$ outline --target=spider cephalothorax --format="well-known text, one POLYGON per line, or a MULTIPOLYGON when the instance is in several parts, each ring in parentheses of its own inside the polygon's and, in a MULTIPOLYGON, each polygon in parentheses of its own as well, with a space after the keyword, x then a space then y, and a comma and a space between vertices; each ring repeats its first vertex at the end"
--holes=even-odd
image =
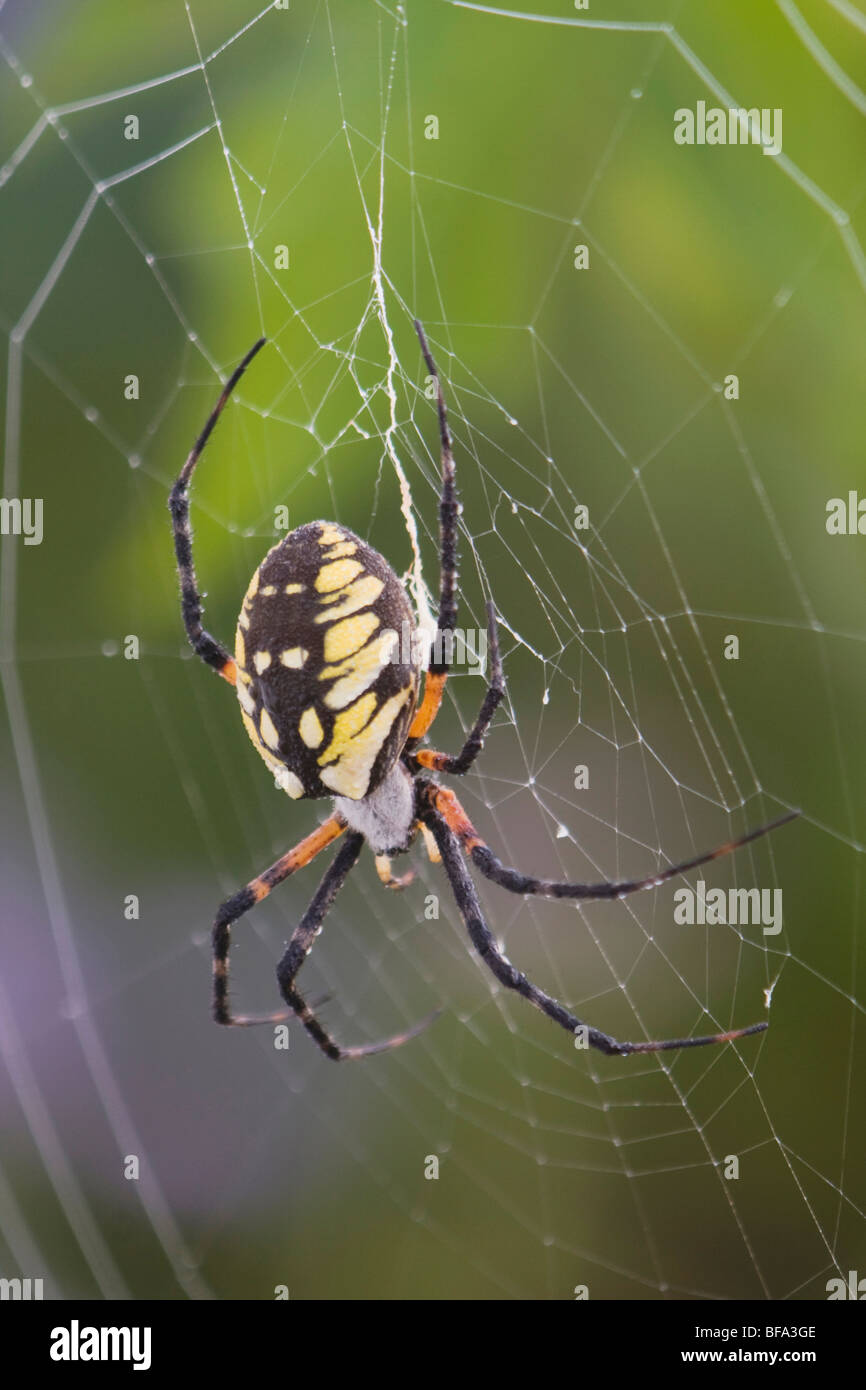
POLYGON ((503 866, 472 825, 454 794, 428 773, 464 774, 473 765, 504 690, 494 607, 488 603, 489 683, 477 718, 458 755, 419 748, 441 704, 457 615, 457 500, 451 440, 438 375, 421 326, 415 323, 423 354, 436 388, 442 463, 440 508, 441 572, 438 623, 420 704, 414 621, 406 591, 387 562, 364 541, 335 522, 319 521, 300 527, 271 549, 253 576, 239 616, 234 657, 201 626, 202 606, 193 565, 188 492, 193 470, 233 388, 265 340, 260 339, 233 372, 184 466, 170 496, 184 623, 193 649, 236 689, 246 730, 279 784, 293 799, 334 797, 332 814, 326 821, 219 908, 214 927, 214 1018, 223 1025, 240 1026, 285 1020, 287 1012, 258 1017, 233 1015, 228 1002, 230 927, 278 884, 343 835, 342 843, 277 967, 281 996, 324 1052, 335 1060, 353 1059, 395 1047, 417 1034, 434 1016, 385 1041, 348 1047, 336 1044, 297 990, 295 979, 327 912, 366 841, 374 851, 379 876, 388 887, 405 888, 413 875, 393 876, 389 856, 408 850, 421 830, 432 858, 442 862, 473 945, 497 979, 589 1045, 611 1055, 653 1052, 732 1041, 766 1029, 766 1021, 725 1032, 660 1041, 621 1042, 581 1021, 506 960, 485 922, 466 858, 491 881, 514 893, 564 899, 611 899, 649 888, 737 849, 796 816, 795 811, 702 855, 638 880, 584 884, 541 880, 503 866))

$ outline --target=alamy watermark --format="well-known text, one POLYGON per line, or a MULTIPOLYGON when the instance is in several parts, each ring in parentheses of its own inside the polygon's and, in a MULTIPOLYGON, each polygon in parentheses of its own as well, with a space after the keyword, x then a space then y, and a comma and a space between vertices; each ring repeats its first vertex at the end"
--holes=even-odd
POLYGON ((847 1280, 841 1277, 831 1278, 825 1285, 829 1301, 847 1300, 860 1301, 866 1301, 866 1278, 861 1278, 857 1270, 849 1270, 847 1280))
POLYGON ((25 545, 40 545, 43 538, 43 498, 0 498, 0 536, 23 536, 25 545))
POLYGON ((685 887, 674 892, 674 921, 679 925, 716 925, 763 926, 763 935, 776 935, 781 931, 783 918, 783 889, 725 889, 718 888, 707 890, 705 881, 699 880, 694 888, 685 887))
POLYGON ((760 145, 764 155, 777 156, 782 152, 782 108, 733 108, 710 107, 703 101, 698 101, 695 108, 678 108, 674 113, 674 142, 680 145, 760 145))
POLYGON ((148 1326, 81 1326, 77 1319, 73 1319, 69 1326, 58 1325, 51 1330, 50 1358, 55 1361, 118 1361, 131 1362, 134 1371, 150 1369, 151 1363, 152 1329, 148 1326))
POLYGON ((30 1301, 43 1299, 43 1278, 4 1278, 0 1277, 0 1301, 30 1301))
POLYGON ((465 668, 470 675, 485 675, 488 639, 485 629, 466 629, 456 628, 444 631, 413 627, 409 622, 404 622, 399 633, 392 629, 382 633, 383 639, 391 638, 386 661, 419 667, 426 664, 428 651, 431 664, 457 669, 465 668))

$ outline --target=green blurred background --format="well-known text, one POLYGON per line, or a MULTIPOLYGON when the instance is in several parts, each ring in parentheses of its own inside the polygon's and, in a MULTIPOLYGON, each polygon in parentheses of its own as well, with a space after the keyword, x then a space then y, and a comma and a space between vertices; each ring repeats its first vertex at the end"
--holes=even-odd
MULTIPOLYGON (((295 1298, 569 1298, 580 1284, 595 1298, 821 1298, 832 1274, 866 1268, 863 886, 866 538, 826 535, 825 503, 864 484, 866 23, 824 4, 618 2, 581 15, 567 5, 529 7, 569 23, 537 23, 421 0, 394 9, 362 0, 294 1, 283 11, 240 0, 163 0, 145 7, 8 1, 0 14, 0 312, 6 336, 4 494, 45 499, 44 543, 2 539, 3 678, 0 1273, 44 1277, 50 1296, 271 1298, 280 1284, 295 1298), (325 808, 288 802, 250 749, 229 692, 184 648, 166 507, 169 487, 226 374, 261 331, 271 339, 224 418, 196 478, 192 511, 209 627, 230 642, 240 598, 286 504, 292 525, 330 515, 370 539, 402 574, 413 562, 395 459, 406 474, 429 588, 436 590, 436 426, 410 321, 428 325, 452 410, 463 504, 463 623, 477 625, 491 591, 501 616, 509 692, 465 804, 508 862, 573 879, 644 874, 796 805, 804 818, 705 874, 713 886, 784 888, 785 933, 674 926, 673 888, 584 909, 482 893, 509 956, 591 1022, 622 1037, 671 1036, 754 1021, 772 990, 771 1031, 737 1046, 634 1063, 587 1056, 525 1005, 504 999, 471 955, 440 875, 415 853, 418 881, 401 897, 381 891, 367 856, 330 916, 302 979, 341 1039, 373 1039, 445 1005, 431 1031, 395 1054, 336 1068, 294 1029, 289 1052, 275 1051, 270 1032, 217 1030, 209 1020, 209 927, 216 904, 308 830, 325 808), (723 92, 747 106, 783 108, 784 153, 674 145, 672 112, 723 92), (575 505, 589 506, 590 529, 574 532, 575 505), (439 920, 424 917, 429 893, 442 894, 439 920), (740 637, 739 661, 721 655, 728 634, 740 637), (123 659, 126 635, 140 638, 139 660, 123 659), (590 767, 589 789, 574 789, 575 765, 590 767), (738 401, 718 388, 735 372, 738 401)), ((239 925, 232 960, 239 1007, 274 1008, 273 966, 318 877, 311 869, 239 925)), ((456 674, 435 738, 453 748, 481 698, 481 681, 456 674)))

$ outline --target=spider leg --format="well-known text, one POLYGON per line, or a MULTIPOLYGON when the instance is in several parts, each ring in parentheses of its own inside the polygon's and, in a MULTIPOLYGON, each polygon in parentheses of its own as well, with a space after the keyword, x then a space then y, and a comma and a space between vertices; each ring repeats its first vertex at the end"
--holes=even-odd
POLYGON ((294 872, 310 863, 314 857, 345 831, 345 823, 339 816, 332 816, 279 859, 268 869, 223 903, 218 910, 212 934, 213 952, 213 1015, 216 1022, 228 1026, 247 1026, 284 1021, 291 1016, 283 1011, 266 1016, 238 1016, 231 1013, 229 1005, 229 955, 232 925, 294 872))
POLYGON ((423 699, 414 716, 408 735, 408 747, 426 734, 440 707, 448 672, 448 660, 444 655, 448 645, 442 638, 443 634, 453 633, 457 616, 457 524, 459 513, 452 445, 446 409, 436 366, 431 354, 420 322, 416 319, 414 324, 428 370, 436 383, 441 452, 442 487, 440 497, 440 597, 436 640, 426 676, 423 699), (437 647, 440 654, 439 660, 434 657, 437 647))
POLYGON ((226 383, 214 408, 193 447, 170 494, 169 507, 172 516, 175 551, 180 582, 182 615, 188 638, 195 652, 231 684, 236 684, 236 666, 231 654, 201 625, 203 607, 198 587, 192 555, 192 533, 189 520, 189 503, 188 490, 193 471, 232 391, 249 364, 267 340, 262 336, 247 353, 226 383))
POLYGON ((411 884, 415 877, 415 871, 411 869, 401 875, 393 875, 390 856, 384 855, 375 855, 375 865, 378 876, 383 885, 393 890, 403 890, 411 884))
POLYGON ((796 810, 709 851, 641 879, 591 884, 574 883, 544 880, 525 875, 503 864, 478 834, 453 792, 449 789, 427 784, 429 799, 459 840, 477 868, 490 880, 515 894, 590 900, 621 898, 632 893, 656 887, 668 880, 737 850, 798 817, 800 813, 796 810))
POLYGON ((425 847, 429 861, 433 864, 441 864, 441 856, 435 839, 427 823, 421 822, 421 828, 425 847))
POLYGON ((514 990, 566 1030, 574 1034, 579 1030, 588 1045, 608 1055, 626 1056, 631 1054, 683 1049, 732 1041, 767 1030, 768 1024, 763 1021, 743 1028, 712 1035, 657 1041, 621 1042, 581 1021, 558 1001, 535 985, 500 951, 482 913, 476 890, 461 852, 458 837, 443 817, 434 810, 428 812, 425 818, 436 839, 453 892, 471 941, 484 962, 501 984, 514 990))
POLYGON ((394 1049, 415 1037, 433 1021, 441 1011, 437 1010, 406 1031, 374 1043, 344 1047, 336 1043, 326 1031, 295 987, 295 979, 308 954, 337 893, 356 862, 363 842, 363 835, 351 832, 327 870, 303 918, 296 928, 277 969, 277 978, 283 998, 324 1053, 334 1061, 353 1060, 394 1049))
POLYGON ((504 683, 497 625, 494 606, 491 600, 487 606, 491 678, 478 716, 460 752, 455 756, 423 748, 412 755, 419 766, 433 770, 459 775, 468 771, 483 748, 484 740, 493 716, 504 695, 504 683))

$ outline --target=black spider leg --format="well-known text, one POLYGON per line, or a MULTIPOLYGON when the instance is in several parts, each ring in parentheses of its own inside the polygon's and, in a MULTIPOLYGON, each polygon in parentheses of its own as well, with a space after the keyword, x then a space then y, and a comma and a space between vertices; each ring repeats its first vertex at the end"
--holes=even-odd
MULTIPOLYGON (((439 508, 440 524, 440 598, 437 628, 437 635, 452 632, 457 621, 457 583, 458 579, 457 524, 460 510, 456 487, 456 474, 453 456, 453 448, 447 418, 447 413, 438 372, 421 323, 415 319, 414 325, 428 371, 435 381, 437 394, 437 408, 440 434, 442 485, 439 508)), ((434 673, 445 673, 449 667, 446 659, 436 660, 434 655, 428 669, 434 673)), ((447 643, 441 643, 441 650, 447 650, 447 643)))
POLYGON ((488 626, 488 642, 490 665, 490 680, 478 716, 459 753, 451 755, 427 749, 409 755, 418 767, 456 775, 463 775, 468 771, 482 750, 485 737, 494 714, 504 695, 504 680, 494 603, 491 599, 487 604, 488 626))
POLYGON ((630 894, 659 886, 669 880, 735 851, 797 818, 801 812, 795 810, 722 845, 650 876, 634 880, 585 884, 543 880, 532 877, 504 865, 487 845, 476 838, 476 843, 467 847, 476 866, 486 877, 508 891, 522 895, 535 895, 557 898, 593 900, 621 898, 630 894))
POLYGON ((220 906, 213 930, 213 1012, 215 1021, 225 1026, 244 1027, 281 1023, 297 1016, 329 1057, 338 1060, 360 1057, 398 1046, 413 1037, 433 1020, 434 1014, 406 1032, 381 1042, 359 1047, 342 1048, 332 1040, 319 1023, 311 1009, 293 987, 293 982, 339 889, 357 860, 364 837, 354 832, 348 835, 326 873, 302 920, 295 929, 277 970, 278 983, 290 1010, 255 1016, 232 1014, 229 1002, 229 952, 233 925, 290 875, 306 865, 344 831, 346 825, 337 817, 333 817, 220 906))
POLYGON ((290 1016, 283 1012, 264 1016, 237 1016, 232 1014, 229 1005, 229 957, 232 927, 238 920, 266 897, 287 878, 307 865, 345 831, 346 823, 339 815, 332 815, 270 866, 221 904, 217 912, 212 934, 213 956, 213 1017, 217 1023, 227 1026, 249 1026, 283 1021, 290 1016))
POLYGON ((293 933, 286 950, 277 967, 277 978, 283 998, 324 1053, 334 1061, 353 1060, 380 1053, 399 1047, 422 1032, 440 1014, 437 1010, 406 1031, 375 1043, 345 1047, 335 1043, 295 987, 295 980, 321 928, 323 920, 348 874, 355 864, 364 841, 361 834, 352 832, 348 835, 324 876, 307 910, 293 933))
POLYGON ((608 1055, 628 1056, 632 1054, 684 1049, 736 1040, 766 1030, 768 1023, 762 1022, 740 1029, 713 1035, 647 1042, 621 1042, 580 1020, 558 1001, 535 985, 500 951, 482 913, 475 886, 467 869, 458 839, 441 816, 434 810, 428 810, 422 817, 434 834, 459 909, 472 942, 484 962, 501 984, 514 990, 566 1030, 574 1034, 580 1033, 588 1045, 608 1055))
POLYGON ((436 384, 441 453, 441 471, 442 479, 439 508, 440 530, 440 592, 436 634, 432 645, 426 676, 423 700, 416 711, 407 740, 407 746, 410 750, 426 733, 439 709, 453 651, 453 632, 457 618, 457 594, 458 572, 457 531, 460 509, 457 494, 452 444, 440 379, 421 324, 415 319, 414 324, 426 365, 436 384))
POLYGON ((235 684, 235 664, 229 653, 201 624, 203 607, 196 577, 192 554, 192 533, 190 525, 188 487, 195 467, 231 393, 249 364, 267 340, 262 336, 251 348, 227 381, 216 404, 192 449, 170 494, 169 505, 173 521, 174 544, 181 590, 181 605, 184 624, 190 644, 199 656, 231 683, 235 684))

